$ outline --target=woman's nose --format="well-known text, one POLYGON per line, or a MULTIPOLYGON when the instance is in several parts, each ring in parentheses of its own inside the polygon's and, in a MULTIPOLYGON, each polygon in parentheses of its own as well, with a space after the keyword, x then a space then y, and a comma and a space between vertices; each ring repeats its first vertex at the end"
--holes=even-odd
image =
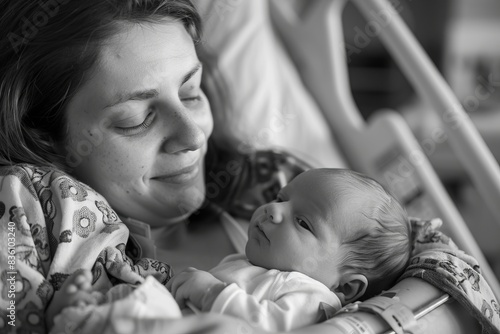
POLYGON ((169 134, 165 139, 163 146, 163 150, 167 153, 172 154, 185 151, 192 151, 200 149, 207 141, 208 139, 202 127, 203 123, 191 115, 189 110, 184 110, 181 109, 172 114, 166 122, 168 122, 169 134))
POLYGON ((267 217, 268 220, 273 223, 278 224, 282 222, 283 220, 283 213, 279 204, 275 203, 270 203, 265 209, 265 213, 267 217))

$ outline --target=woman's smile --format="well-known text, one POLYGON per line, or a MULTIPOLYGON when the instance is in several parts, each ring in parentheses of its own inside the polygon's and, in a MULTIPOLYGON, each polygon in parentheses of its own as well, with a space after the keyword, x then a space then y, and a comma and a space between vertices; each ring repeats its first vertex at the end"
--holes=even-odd
MULTIPOLYGON (((200 207, 203 202, 205 193, 204 174, 204 159, 207 149, 207 141, 212 131, 213 125, 209 104, 201 88, 202 67, 196 53, 193 41, 181 23, 173 21, 167 21, 161 24, 130 25, 125 32, 112 38, 101 51, 99 63, 94 74, 72 99, 68 112, 71 143, 78 143, 82 141, 80 133, 82 128, 104 133, 102 143, 94 147, 91 153, 82 158, 82 163, 75 169, 75 173, 81 180, 94 185, 97 191, 110 200, 112 206, 120 215, 150 222, 170 220, 175 221, 200 207), (125 127, 120 121, 134 115, 141 115, 140 120, 147 125, 132 126, 133 131, 116 131, 116 127, 125 127), (111 108, 105 107, 114 103, 117 95, 130 97, 111 108), (107 127, 99 127, 103 118, 112 120, 107 127), (123 193, 134 194, 124 198, 123 193)), ((128 130, 132 124, 126 124, 128 130)))
POLYGON ((200 172, 200 161, 197 161, 193 164, 188 166, 172 172, 161 176, 153 177, 154 180, 162 182, 173 183, 186 183, 195 180, 198 176, 200 172))

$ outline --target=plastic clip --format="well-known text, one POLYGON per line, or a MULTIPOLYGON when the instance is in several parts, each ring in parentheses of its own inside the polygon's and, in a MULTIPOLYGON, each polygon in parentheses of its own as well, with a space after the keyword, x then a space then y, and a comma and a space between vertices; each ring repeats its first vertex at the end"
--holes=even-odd
POLYGON ((380 317, 385 321, 396 334, 412 334, 417 325, 417 321, 412 311, 407 307, 399 302, 399 298, 395 297, 391 298, 383 296, 377 296, 363 302, 357 302, 347 305, 341 310, 339 312, 351 313, 352 312, 362 311, 378 315, 380 317))

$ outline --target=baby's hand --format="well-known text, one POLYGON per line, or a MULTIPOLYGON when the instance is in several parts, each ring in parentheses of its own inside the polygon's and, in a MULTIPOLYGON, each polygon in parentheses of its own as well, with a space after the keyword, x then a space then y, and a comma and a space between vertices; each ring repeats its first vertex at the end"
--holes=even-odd
POLYGON ((67 278, 63 284, 60 290, 56 291, 52 300, 51 301, 47 310, 47 314, 50 328, 52 326, 54 317, 60 313, 65 308, 71 306, 81 306, 93 304, 97 304, 102 297, 102 294, 94 291, 92 291, 92 274, 89 270, 83 269, 77 271, 67 278))
POLYGON ((205 271, 198 270, 194 268, 189 268, 184 271, 176 275, 167 283, 167 287, 170 291, 181 308, 185 307, 185 302, 188 300, 199 309, 203 311, 209 310, 218 294, 227 286, 227 285, 209 273, 205 271))

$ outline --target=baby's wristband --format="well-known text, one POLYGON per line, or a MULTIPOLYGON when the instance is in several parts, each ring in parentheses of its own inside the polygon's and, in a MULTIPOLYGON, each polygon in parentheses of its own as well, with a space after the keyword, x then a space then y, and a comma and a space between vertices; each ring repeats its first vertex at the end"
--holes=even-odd
POLYGON ((338 313, 347 313, 360 311, 375 314, 384 320, 396 334, 413 333, 413 331, 417 325, 416 319, 412 311, 407 307, 399 302, 399 298, 390 298, 382 296, 377 296, 363 302, 357 302, 348 305, 341 309, 338 313))
POLYGON ((207 289, 202 299, 202 311, 209 311, 218 295, 226 288, 227 284, 223 282, 216 284, 207 289))

